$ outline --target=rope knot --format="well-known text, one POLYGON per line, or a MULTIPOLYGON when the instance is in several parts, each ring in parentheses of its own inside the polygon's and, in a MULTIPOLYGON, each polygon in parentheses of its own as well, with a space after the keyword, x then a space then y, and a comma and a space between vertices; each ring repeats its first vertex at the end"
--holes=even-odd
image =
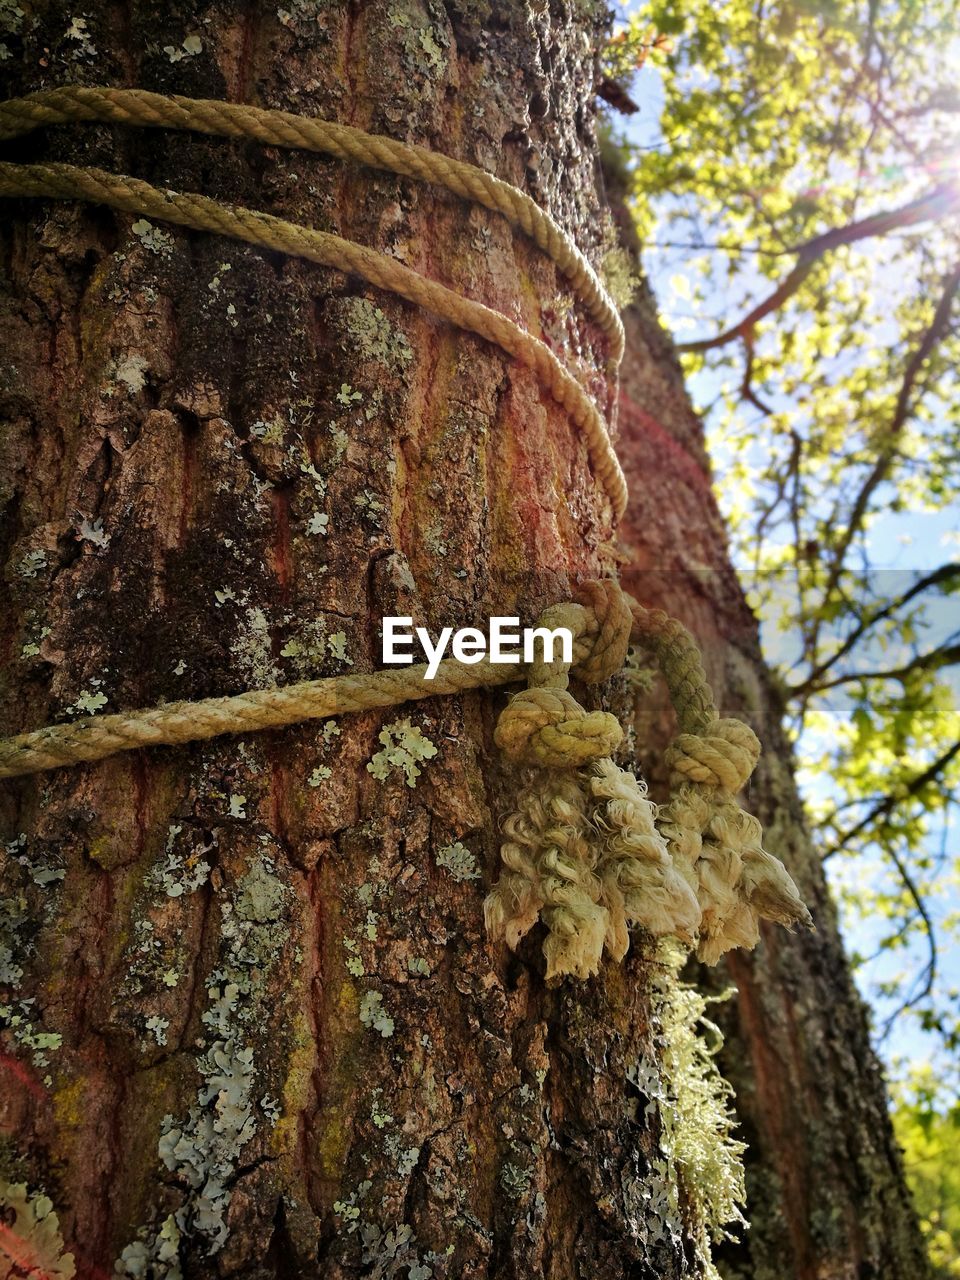
POLYGON ((725 789, 732 794, 738 792, 750 777, 759 758, 761 749, 760 742, 749 727, 736 719, 719 719, 711 722, 703 734, 680 733, 666 751, 666 761, 673 773, 682 779, 725 789))
POLYGON ((587 580, 579 586, 574 598, 596 619, 596 630, 591 651, 587 658, 574 668, 574 674, 585 683, 590 684, 603 682, 621 670, 624 665, 629 644, 633 620, 627 597, 614 579, 587 580))
POLYGON ((550 767, 578 768, 590 760, 610 756, 620 744, 623 734, 619 721, 611 713, 600 711, 586 712, 568 692, 559 689, 531 688, 515 695, 499 717, 494 737, 497 744, 509 758, 520 762, 550 767))
MULTIPOLYGON (((527 679, 530 687, 566 690, 572 665, 558 656, 547 661, 544 650, 535 648, 535 658, 527 665, 527 679)), ((572 603, 564 603, 549 607, 538 617, 536 627, 548 630, 567 628, 575 637, 583 632, 587 624, 586 610, 582 606, 572 603)))

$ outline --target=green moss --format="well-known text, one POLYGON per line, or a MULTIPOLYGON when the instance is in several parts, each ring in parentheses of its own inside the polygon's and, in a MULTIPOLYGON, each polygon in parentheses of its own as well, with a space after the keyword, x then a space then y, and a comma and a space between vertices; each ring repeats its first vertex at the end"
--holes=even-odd
POLYGON ((114 840, 110 833, 105 833, 92 840, 87 851, 90 860, 106 870, 111 870, 118 865, 117 853, 114 840))
POLYGON ((324 1108, 315 1147, 319 1169, 323 1176, 332 1179, 337 1178, 341 1175, 350 1137, 350 1128, 347 1124, 344 1116, 336 1109, 324 1108))
POLYGON ((634 261, 622 245, 619 231, 608 211, 604 216, 603 227, 602 258, 600 272, 601 279, 618 310, 622 310, 631 304, 640 286, 640 280, 634 261))
POLYGON ((291 1165, 296 1166, 299 1139, 300 1119, 307 1105, 312 1085, 312 1076, 315 1065, 315 1053, 309 1017, 305 1009, 301 1008, 297 1013, 294 1031, 294 1048, 288 1059, 286 1074, 284 1078, 280 1114, 275 1123, 271 1147, 276 1152, 284 1151, 288 1153, 291 1165))
POLYGON ((63 1084, 51 1093, 58 1130, 78 1131, 88 1112, 87 1089, 86 1082, 81 1076, 63 1084))

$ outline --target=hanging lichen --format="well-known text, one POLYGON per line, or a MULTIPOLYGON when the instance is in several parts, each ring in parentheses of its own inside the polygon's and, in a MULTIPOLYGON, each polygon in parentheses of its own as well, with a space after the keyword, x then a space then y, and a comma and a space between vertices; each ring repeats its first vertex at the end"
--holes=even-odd
POLYGON ((653 1171, 668 1190, 670 1218, 679 1221, 681 1188, 687 1229, 693 1238, 705 1280, 721 1280, 711 1260, 711 1245, 730 1236, 728 1228, 746 1224, 741 1209, 746 1197, 742 1158, 746 1145, 734 1136, 733 1089, 720 1073, 715 1057, 722 1044, 722 1032, 706 1015, 710 1000, 678 977, 685 956, 676 945, 661 943, 658 952, 659 967, 652 985, 654 1016, 658 1025, 655 1041, 657 1053, 655 1061, 640 1060, 627 1077, 648 1101, 644 1113, 659 1124, 662 1160, 654 1162, 653 1171))

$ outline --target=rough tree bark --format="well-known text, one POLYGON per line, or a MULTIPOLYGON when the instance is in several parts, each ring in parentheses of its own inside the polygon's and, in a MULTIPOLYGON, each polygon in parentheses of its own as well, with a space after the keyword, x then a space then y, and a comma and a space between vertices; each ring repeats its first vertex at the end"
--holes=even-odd
MULTIPOLYGON (((497 824, 517 786, 490 739, 502 696, 472 695, 379 715, 121 757, 2 786, 3 1129, 0 1182, 49 1195, 80 1273, 154 1276, 677 1277, 698 1272, 682 1187, 679 1224, 663 1229, 658 1128, 629 1081, 639 1060, 654 1061, 650 955, 641 945, 591 983, 545 989, 536 938, 514 958, 484 942, 480 902, 498 864, 497 824), (384 726, 415 756, 424 736, 437 749, 416 778, 386 761, 369 772, 384 726)), ((529 375, 486 345, 335 272, 83 205, 21 203, 4 210, 0 291, 1 733, 93 711, 136 707, 378 665, 380 617, 407 613, 433 630, 518 611, 528 621, 580 577, 612 568, 605 504, 570 424, 529 375)), ((289 9, 193 0, 162 8, 134 0, 69 12, 55 2, 3 7, 4 96, 61 83, 116 83, 311 112, 431 146, 479 164, 532 192, 599 262, 605 238, 593 137, 593 55, 605 17, 594 3, 293 0, 289 9)), ((776 941, 732 970, 748 995, 727 1056, 757 1153, 754 1275, 916 1277, 920 1270, 875 1076, 782 754, 753 792, 778 846, 793 851, 822 925, 814 940, 776 941)), ((278 213, 369 244, 514 316, 583 364, 602 403, 604 348, 545 259, 497 219, 418 184, 312 157, 182 134, 78 126, 51 130, 5 148, 6 158, 85 162, 278 213)), ((776 742, 776 714, 700 473, 696 428, 649 314, 637 311, 628 393, 662 424, 626 416, 635 505, 627 528, 637 558, 625 584, 685 617, 707 642, 722 701, 776 742), (638 570, 656 562, 682 571, 651 584, 638 570)), ((639 737, 653 780, 666 717, 646 715, 639 737)), ((629 686, 621 679, 604 691, 612 710, 626 711, 629 686)))

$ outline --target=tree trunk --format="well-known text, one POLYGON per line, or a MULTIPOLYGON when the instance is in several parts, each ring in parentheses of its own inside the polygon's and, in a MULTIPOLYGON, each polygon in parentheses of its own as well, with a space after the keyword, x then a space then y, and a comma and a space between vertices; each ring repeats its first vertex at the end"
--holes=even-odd
MULTIPOLYGON (((637 1066, 660 1061, 654 1005, 662 966, 638 938, 625 963, 584 984, 545 985, 537 938, 512 956, 484 940, 481 900, 499 865, 498 826, 518 788, 491 741, 503 695, 474 694, 273 732, 134 753, 1 785, 4 1131, 0 1167, 7 1249, 32 1250, 50 1275, 68 1248, 81 1276, 208 1277, 679 1277, 703 1271, 696 1191, 664 1156, 660 1116, 637 1066)), ((88 205, 26 202, 5 209, 0 307, 2 563, 0 731, 379 666, 381 617, 407 614, 434 632, 518 612, 528 622, 581 578, 611 569, 609 510, 567 417, 525 370, 489 346, 341 273, 88 205)), ((72 15, 43 2, 5 16, 5 96, 62 83, 112 83, 277 107, 358 125, 469 160, 530 191, 597 262, 605 243, 590 104, 602 16, 593 4, 293 1, 290 10, 194 0, 168 12, 136 0, 72 15)), ((781 752, 752 794, 821 910, 815 939, 770 938, 758 957, 731 965, 747 996, 725 1061, 740 1085, 759 1177, 750 1274, 767 1275, 788 1241, 796 1277, 921 1274, 873 1066, 781 752)), ((46 130, 5 148, 5 158, 85 163, 272 212, 365 243, 511 315, 583 365, 602 404, 606 347, 546 258, 498 218, 417 183, 310 155, 172 132, 79 125, 46 130)), ((777 742, 776 715, 696 458, 696 431, 671 363, 643 315, 626 391, 660 417, 659 438, 625 412, 635 503, 627 528, 639 564, 677 565, 672 578, 630 570, 624 584, 686 618, 705 641, 722 700, 777 742), (690 564, 721 570, 696 582, 690 564)), ((639 734, 653 779, 667 721, 647 715, 639 734)), ((628 684, 611 684, 608 704, 624 713, 628 684)))

